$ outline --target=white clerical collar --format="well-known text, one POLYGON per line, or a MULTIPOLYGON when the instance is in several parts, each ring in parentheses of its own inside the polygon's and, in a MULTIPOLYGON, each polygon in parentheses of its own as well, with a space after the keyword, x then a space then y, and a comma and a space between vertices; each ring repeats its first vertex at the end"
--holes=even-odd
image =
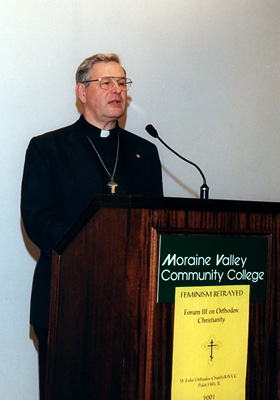
POLYGON ((110 131, 105 130, 101 130, 100 135, 101 138, 106 138, 110 136, 110 131))

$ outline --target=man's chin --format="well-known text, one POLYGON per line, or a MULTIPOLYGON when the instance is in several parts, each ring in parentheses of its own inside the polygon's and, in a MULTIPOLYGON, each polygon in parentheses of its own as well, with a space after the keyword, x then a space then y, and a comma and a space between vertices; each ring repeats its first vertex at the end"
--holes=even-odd
POLYGON ((122 110, 113 110, 109 113, 109 117, 117 119, 121 118, 124 114, 125 112, 122 110))

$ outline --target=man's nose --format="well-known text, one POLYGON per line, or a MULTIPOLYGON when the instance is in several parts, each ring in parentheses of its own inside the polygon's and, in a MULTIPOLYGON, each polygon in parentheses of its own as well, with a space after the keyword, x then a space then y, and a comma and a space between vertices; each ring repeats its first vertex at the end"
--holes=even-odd
POLYGON ((114 80, 114 84, 112 88, 112 91, 119 93, 123 90, 121 88, 118 81, 116 80, 114 80))

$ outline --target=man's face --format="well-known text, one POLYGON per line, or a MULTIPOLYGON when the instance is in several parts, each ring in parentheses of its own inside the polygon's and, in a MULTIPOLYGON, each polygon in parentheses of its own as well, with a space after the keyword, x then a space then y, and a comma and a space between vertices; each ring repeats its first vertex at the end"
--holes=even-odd
MULTIPOLYGON (((127 92, 121 90, 117 84, 110 90, 101 89, 100 82, 91 82, 87 88, 82 84, 77 84, 76 91, 78 96, 83 105, 83 114, 88 122, 102 129, 109 129, 113 127, 116 121, 126 112, 127 92)), ((116 62, 99 62, 93 66, 92 70, 91 79, 97 79, 108 76, 117 77, 126 77, 123 68, 116 62)))

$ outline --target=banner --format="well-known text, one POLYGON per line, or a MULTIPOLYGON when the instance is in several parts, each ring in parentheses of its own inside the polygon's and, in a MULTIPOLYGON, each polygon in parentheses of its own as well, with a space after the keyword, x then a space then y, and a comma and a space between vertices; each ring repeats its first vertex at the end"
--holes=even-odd
POLYGON ((172 379, 172 391, 171 400, 245 400, 245 393, 247 358, 249 311, 249 299, 250 285, 239 285, 238 286, 202 287, 176 287, 174 335, 172 379))
POLYGON ((268 251, 268 236, 211 236, 189 235, 161 235, 160 240, 159 268, 158 285, 158 302, 174 302, 175 291, 175 287, 198 286, 250 285, 250 300, 265 300, 266 292, 268 251))

